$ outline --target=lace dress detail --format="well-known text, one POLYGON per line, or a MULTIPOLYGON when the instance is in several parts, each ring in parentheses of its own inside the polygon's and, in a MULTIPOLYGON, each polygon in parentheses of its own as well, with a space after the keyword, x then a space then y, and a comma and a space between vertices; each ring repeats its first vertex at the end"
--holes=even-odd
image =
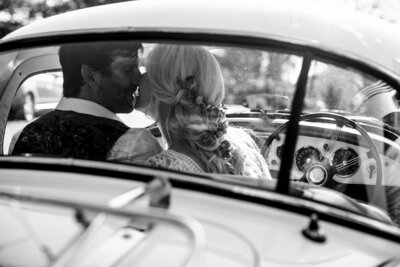
POLYGON ((150 157, 156 155, 162 151, 162 148, 158 141, 148 130, 140 128, 134 128, 129 130, 116 141, 113 147, 109 150, 107 155, 107 159, 110 160, 143 165, 146 160, 150 157))
POLYGON ((240 164, 232 164, 238 168, 241 164, 242 175, 249 178, 264 179, 272 179, 266 162, 261 153, 259 148, 253 139, 250 134, 243 129, 234 127, 228 127, 228 137, 232 143, 235 149, 235 154, 240 154, 242 159, 240 164))
POLYGON ((152 167, 161 168, 165 168, 185 172, 189 172, 202 173, 204 172, 198 164, 189 157, 181 153, 177 152, 173 150, 166 150, 152 157, 148 158, 144 164, 152 167))

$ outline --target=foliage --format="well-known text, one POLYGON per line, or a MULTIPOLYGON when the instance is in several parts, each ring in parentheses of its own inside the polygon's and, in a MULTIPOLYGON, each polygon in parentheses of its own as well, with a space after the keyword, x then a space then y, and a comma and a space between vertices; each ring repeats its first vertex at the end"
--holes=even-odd
POLYGON ((22 24, 18 22, 14 21, 4 21, 6 22, 0 21, 0 38, 9 33, 17 29, 22 26, 22 24))
POLYGON ((339 110, 350 112, 353 107, 352 98, 358 91, 372 83, 376 82, 375 78, 352 68, 346 68, 322 62, 315 61, 311 67, 312 72, 310 74, 308 86, 305 107, 306 111, 318 109, 339 110))
POLYGON ((4 20, 0 20, 0 38, 12 31, 37 19, 43 18, 73 10, 105 4, 128 1, 126 0, 68 0, 70 1, 63 0, 51 0, 53 1, 45 0, 2 0, 0 3, 0 12, 4 20))
POLYGON ((241 104, 248 94, 258 94, 262 93, 284 95, 292 95, 294 88, 293 84, 288 79, 287 75, 292 72, 296 64, 296 60, 290 55, 279 52, 272 52, 253 50, 240 50, 232 48, 232 49, 222 49, 213 51, 220 64, 225 82, 225 86, 227 93, 225 102, 231 104, 241 104))

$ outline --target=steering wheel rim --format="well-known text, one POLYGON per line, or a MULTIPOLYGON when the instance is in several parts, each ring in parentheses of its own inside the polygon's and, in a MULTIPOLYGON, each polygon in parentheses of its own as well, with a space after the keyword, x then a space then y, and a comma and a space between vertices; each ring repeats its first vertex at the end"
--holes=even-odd
MULTIPOLYGON (((354 121, 341 115, 336 114, 332 113, 310 113, 312 114, 301 115, 299 122, 309 120, 313 120, 318 118, 322 118, 324 119, 329 118, 334 120, 336 125, 336 129, 333 130, 333 132, 337 131, 338 127, 341 129, 343 126, 347 125, 354 129, 358 131, 361 135, 367 142, 369 146, 369 152, 367 152, 368 157, 374 159, 376 164, 376 180, 375 189, 372 195, 371 202, 377 199, 379 191, 378 188, 382 187, 382 164, 380 160, 379 153, 375 145, 372 140, 367 131, 354 121)), ((279 127, 268 137, 261 150, 263 156, 267 159, 267 153, 270 149, 269 148, 272 143, 279 135, 283 131, 287 128, 288 122, 286 122, 279 127)), ((332 173, 327 179, 332 180, 327 182, 328 187, 331 182, 337 182, 333 180, 333 175, 338 173, 332 173)), ((334 141, 336 141, 339 135, 341 130, 336 136, 334 141)), ((304 171, 303 182, 306 175, 304 171)), ((334 149, 331 148, 331 154, 334 149)), ((325 181, 322 185, 326 185, 325 181)), ((329 158, 324 159, 329 161, 329 158)))

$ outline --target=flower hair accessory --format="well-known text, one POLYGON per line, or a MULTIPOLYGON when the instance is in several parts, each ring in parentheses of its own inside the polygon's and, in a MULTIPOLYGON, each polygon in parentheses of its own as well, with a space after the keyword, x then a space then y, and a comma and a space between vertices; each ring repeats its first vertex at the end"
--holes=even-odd
POLYGON ((196 84, 195 80, 193 76, 188 76, 184 81, 182 80, 178 77, 176 78, 176 82, 178 86, 183 92, 183 93, 180 98, 180 102, 182 99, 186 104, 190 104, 192 103, 196 104, 201 104, 203 101, 203 97, 199 96, 197 96, 196 89, 196 84))
POLYGON ((184 81, 177 77, 176 82, 178 86, 183 93, 181 95, 178 102, 182 103, 182 104, 196 108, 199 114, 208 120, 206 130, 202 130, 199 140, 195 143, 202 148, 209 151, 215 151, 216 155, 228 161, 232 156, 232 148, 229 141, 225 140, 223 138, 227 131, 228 123, 226 119, 225 109, 222 105, 206 104, 203 96, 199 96, 196 90, 196 83, 193 75, 187 77, 184 81))

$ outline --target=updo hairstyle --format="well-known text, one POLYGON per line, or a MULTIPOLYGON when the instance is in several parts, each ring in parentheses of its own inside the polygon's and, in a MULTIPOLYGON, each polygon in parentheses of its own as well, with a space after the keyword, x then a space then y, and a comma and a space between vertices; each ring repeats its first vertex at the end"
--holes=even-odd
POLYGON ((191 148, 194 153, 207 169, 206 172, 236 174, 231 164, 232 154, 232 147, 226 136, 227 123, 224 110, 221 104, 225 93, 222 74, 218 63, 215 57, 203 47, 186 45, 157 45, 149 54, 146 70, 153 93, 151 106, 156 107, 155 115, 160 124, 163 133, 168 143, 178 142, 191 148))

